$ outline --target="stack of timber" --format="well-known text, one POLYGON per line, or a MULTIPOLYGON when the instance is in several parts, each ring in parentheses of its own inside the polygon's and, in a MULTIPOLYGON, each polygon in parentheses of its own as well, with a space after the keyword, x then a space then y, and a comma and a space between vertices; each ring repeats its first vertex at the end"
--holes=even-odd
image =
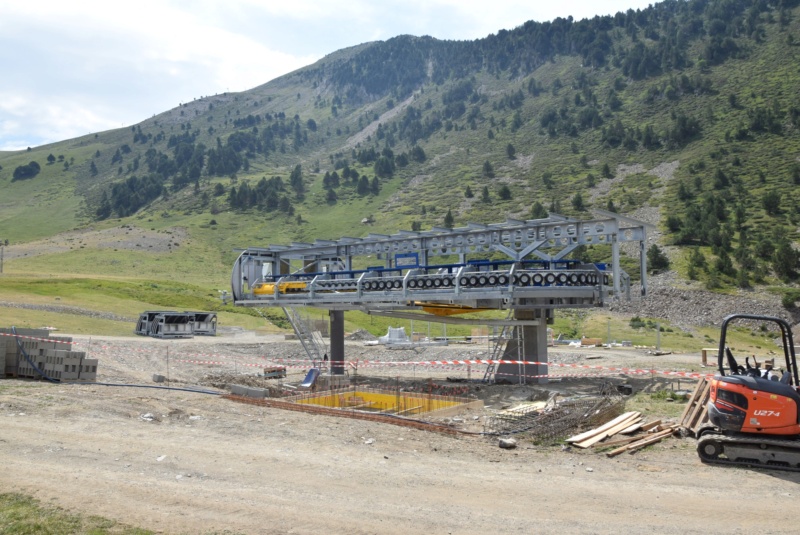
POLYGON ((610 442, 601 445, 605 447, 619 446, 605 454, 609 457, 613 457, 625 452, 632 453, 652 444, 659 442, 663 439, 672 435, 677 429, 678 425, 663 425, 658 423, 645 434, 627 438, 623 440, 610 442))
POLYGON ((588 448, 605 439, 616 434, 633 429, 642 421, 642 415, 638 412, 626 412, 612 420, 598 427, 569 438, 566 441, 580 448, 588 448))
POLYGON ((632 453, 651 444, 658 442, 674 433, 677 429, 678 425, 665 425, 659 420, 645 422, 640 412, 627 412, 601 426, 567 439, 568 442, 579 448, 599 447, 603 448, 616 447, 614 450, 607 452, 607 456, 612 457, 624 452, 632 453), (630 436, 609 441, 605 440, 617 434, 632 434, 638 433, 634 436, 630 436))
POLYGON ((706 378, 701 378, 698 383, 693 393, 690 397, 686 407, 679 421, 679 426, 696 437, 698 432, 708 421, 708 416, 707 409, 710 393, 710 381, 706 378))

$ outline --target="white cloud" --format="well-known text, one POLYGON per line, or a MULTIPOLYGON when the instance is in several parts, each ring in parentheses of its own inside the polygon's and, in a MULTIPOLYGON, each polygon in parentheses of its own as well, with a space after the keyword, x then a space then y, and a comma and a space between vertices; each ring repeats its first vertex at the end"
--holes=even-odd
POLYGON ((378 39, 385 40, 400 34, 427 35, 442 39, 477 39, 502 29, 511 29, 529 20, 545 21, 570 15, 578 19, 647 5, 641 0, 568 1, 559 3, 524 2, 519 0, 348 0, 295 0, 288 2, 253 0, 138 0, 125 6, 105 0, 36 0, 32 1, 0 0, 0 62, 5 68, 0 83, 0 148, 22 148, 134 123, 200 96, 230 91, 245 91, 312 62, 335 50, 378 39))

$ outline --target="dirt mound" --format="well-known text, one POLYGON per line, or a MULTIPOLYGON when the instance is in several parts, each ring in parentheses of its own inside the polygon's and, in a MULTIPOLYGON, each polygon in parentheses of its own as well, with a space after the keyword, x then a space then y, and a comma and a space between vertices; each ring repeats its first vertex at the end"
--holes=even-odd
POLYGON ((353 332, 345 337, 346 340, 351 341, 374 341, 378 338, 365 330, 361 329, 353 332))
POLYGON ((281 387, 279 382, 274 379, 270 379, 255 375, 244 375, 225 373, 218 373, 214 374, 208 374, 200 379, 199 383, 204 386, 209 386, 220 389, 229 390, 231 385, 239 385, 249 387, 266 389, 269 393, 269 397, 280 397, 287 394, 287 391, 281 387))

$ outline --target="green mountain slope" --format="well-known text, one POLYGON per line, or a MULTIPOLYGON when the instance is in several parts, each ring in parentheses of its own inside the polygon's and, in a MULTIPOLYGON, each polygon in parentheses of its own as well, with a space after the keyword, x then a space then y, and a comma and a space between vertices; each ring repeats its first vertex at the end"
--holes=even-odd
MULTIPOLYGON (((0 153, 0 238, 11 241, 5 269, 13 274, 74 274, 188 282, 206 288, 223 288, 237 247, 441 226, 450 212, 455 225, 530 217, 551 211, 580 217, 596 207, 633 215, 659 212, 666 245, 677 244, 672 260, 682 276, 703 280, 708 287, 743 287, 795 280, 800 170, 800 61, 800 8, 795 0, 664 1, 644 10, 579 21, 530 22, 476 41, 456 42, 407 35, 337 51, 315 64, 243 93, 208 96, 180 105, 135 125, 16 153, 0 153), (137 245, 124 238, 134 230, 148 234, 137 245), (75 229, 84 235, 71 243, 65 233, 75 229), (13 245, 29 244, 25 253, 13 253, 13 245), (25 167, 37 163, 38 174, 25 167)), ((600 248, 579 253, 593 260, 606 260, 609 252, 600 248)))

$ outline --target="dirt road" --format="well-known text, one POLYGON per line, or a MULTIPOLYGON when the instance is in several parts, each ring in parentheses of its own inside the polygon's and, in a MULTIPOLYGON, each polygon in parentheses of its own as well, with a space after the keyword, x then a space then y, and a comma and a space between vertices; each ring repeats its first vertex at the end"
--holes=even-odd
MULTIPOLYGON (((596 453, 533 445, 523 441, 517 450, 500 450, 495 439, 451 437, 382 424, 304 414, 239 404, 211 395, 133 387, 73 386, 7 380, 0 382, 0 489, 30 494, 47 503, 167 533, 693 533, 797 533, 796 522, 788 507, 800 493, 800 475, 707 466, 698 462, 692 439, 671 439, 636 454, 609 459, 596 453)), ((100 380, 141 382, 148 362, 107 355, 100 361, 100 380)))

